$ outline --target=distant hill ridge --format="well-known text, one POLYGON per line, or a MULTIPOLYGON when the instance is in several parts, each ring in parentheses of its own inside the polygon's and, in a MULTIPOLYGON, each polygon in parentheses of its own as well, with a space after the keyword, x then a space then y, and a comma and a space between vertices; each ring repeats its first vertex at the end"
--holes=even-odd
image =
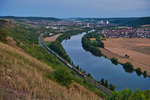
POLYGON ((48 20, 54 21, 58 21, 62 20, 57 18, 51 17, 23 17, 9 16, 1 16, 0 18, 13 19, 17 20, 20 19, 26 19, 34 21, 39 20, 48 20))

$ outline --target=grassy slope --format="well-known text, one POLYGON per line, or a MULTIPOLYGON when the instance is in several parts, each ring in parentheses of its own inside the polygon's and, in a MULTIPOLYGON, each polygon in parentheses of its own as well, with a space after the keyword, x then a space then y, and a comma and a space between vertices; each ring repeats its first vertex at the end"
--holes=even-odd
MULTIPOLYGON (((60 75, 68 73, 72 76, 70 77, 72 81, 72 82, 70 83, 81 84, 77 86, 80 87, 88 93, 89 90, 95 93, 101 97, 106 97, 106 94, 101 91, 90 84, 85 80, 76 76, 75 74, 55 57, 52 55, 47 53, 43 48, 38 45, 37 39, 40 33, 39 34, 39 29, 25 29, 24 27, 20 27, 19 25, 10 24, 6 24, 3 28, 2 26, 3 29, 8 35, 9 36, 13 38, 13 41, 8 40, 9 45, 11 45, 19 50, 21 50, 17 47, 19 47, 23 49, 21 51, 25 52, 29 55, 36 58, 37 59, 41 62, 45 63, 46 64, 51 67, 54 71, 51 73, 46 73, 40 72, 47 78, 51 80, 53 80, 53 82, 57 82, 57 84, 61 85, 65 80, 61 82, 60 81, 58 77, 55 72, 58 72, 63 69, 63 71, 66 73, 60 73, 60 75), (82 87, 83 86, 85 87, 82 87)), ((74 93, 70 95, 78 95, 77 97, 81 99, 80 97, 82 97, 77 93, 81 93, 82 96, 84 96, 81 92, 83 91, 79 89, 78 90, 80 91, 74 91, 74 93)), ((69 92, 70 91, 59 91, 59 89, 54 91, 58 91, 58 93, 64 92, 62 94, 69 92)), ((69 97, 69 95, 66 95, 66 98, 70 99, 73 96, 69 97)), ((67 78, 67 75, 63 75, 63 78, 67 78)), ((71 86, 67 83, 68 86, 72 87, 72 84, 71 85, 71 86)), ((96 98, 98 97, 92 93, 96 98)), ((62 98, 59 94, 58 97, 62 98)), ((87 97, 88 99, 88 95, 84 95, 87 97)), ((69 90, 71 89, 73 88, 69 88, 69 90)), ((35 77, 30 78, 31 79, 35 77)), ((93 96, 92 98, 94 99, 93 96)), ((65 86, 64 88, 66 88, 65 86)), ((90 91, 89 93, 91 93, 90 91)), ((83 97, 82 99, 84 99, 83 97)))
POLYGON ((5 44, 1 43, 0 44, 0 91, 0 98, 2 99, 6 99, 6 100, 11 98, 16 99, 16 98, 27 99, 29 100, 35 98, 43 99, 62 100, 88 100, 86 99, 95 100, 99 100, 99 97, 89 91, 78 84, 73 82, 70 87, 69 89, 54 82, 48 78, 43 75, 49 73, 53 72, 53 69, 49 66, 39 61, 25 53, 9 46, 5 44))

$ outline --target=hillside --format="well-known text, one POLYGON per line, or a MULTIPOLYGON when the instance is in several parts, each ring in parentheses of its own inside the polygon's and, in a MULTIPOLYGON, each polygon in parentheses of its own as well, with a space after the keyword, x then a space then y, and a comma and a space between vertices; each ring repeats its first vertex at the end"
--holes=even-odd
POLYGON ((139 18, 131 22, 130 23, 134 25, 141 25, 150 24, 150 17, 141 17, 143 18, 139 18))
POLYGON ((52 17, 22 17, 8 16, 3 16, 5 17, 0 17, 1 18, 10 19, 19 20, 17 21, 21 20, 19 21, 24 20, 37 21, 43 20, 52 21, 60 21, 60 19, 52 17))
POLYGON ((7 100, 14 99, 29 99, 27 100, 36 99, 40 99, 45 100, 43 99, 50 100, 88 100, 99 100, 99 97, 97 96, 93 93, 89 91, 80 85, 74 82, 71 84, 69 89, 63 86, 62 86, 46 77, 44 76, 47 74, 53 72, 53 69, 49 66, 43 63, 42 63, 34 58, 23 52, 19 51, 18 50, 7 45, 2 43, 0 43, 0 69, 0 98, 7 100))

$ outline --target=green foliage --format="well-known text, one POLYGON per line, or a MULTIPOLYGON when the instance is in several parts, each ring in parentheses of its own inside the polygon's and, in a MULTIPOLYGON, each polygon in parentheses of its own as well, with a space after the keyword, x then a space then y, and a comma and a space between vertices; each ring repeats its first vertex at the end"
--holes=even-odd
POLYGON ((118 64, 118 59, 114 57, 112 59, 111 57, 111 62, 116 65, 118 64))
POLYGON ((57 41, 61 43, 62 41, 66 39, 70 39, 71 36, 75 35, 80 34, 86 30, 72 30, 70 31, 64 32, 63 35, 59 36, 57 39, 57 41))
POLYGON ((6 42, 7 40, 7 36, 5 32, 1 29, 0 30, 0 42, 6 42))
POLYGON ((72 82, 73 78, 72 74, 68 71, 62 68, 61 68, 57 70, 53 73, 55 81, 61 84, 62 85, 69 87, 69 86, 72 82))
POLYGON ((123 66, 126 72, 133 72, 134 71, 133 66, 130 62, 125 62, 127 63, 123 64, 123 66))
POLYGON ((144 77, 147 77, 147 72, 146 71, 142 72, 141 69, 141 68, 134 69, 132 64, 129 62, 125 62, 127 63, 123 64, 123 68, 124 68, 126 72, 133 73, 131 72, 136 71, 136 74, 139 76, 143 74, 144 77))
POLYGON ((144 77, 147 77, 147 72, 145 70, 143 73, 144 77))
POLYGON ((140 76, 142 74, 141 69, 142 68, 138 68, 135 70, 138 76, 140 76))
POLYGON ((103 86, 105 82, 104 83, 104 78, 102 78, 100 82, 103 86))
POLYGON ((108 84, 108 80, 105 80, 103 77, 100 81, 100 84, 106 87, 107 88, 108 88, 113 91, 117 88, 112 84, 108 84))
POLYGON ((93 55, 98 56, 102 56, 102 54, 100 50, 99 51, 99 47, 104 48, 104 44, 105 43, 101 42, 101 39, 104 37, 99 34, 94 33, 90 33, 85 35, 84 35, 82 39, 82 45, 85 50, 90 51, 93 55), (91 42, 90 38, 94 38, 97 40, 92 41, 91 42))
POLYGON ((110 84, 109 89, 113 91, 114 91, 116 87, 112 84, 110 84))
POLYGON ((67 54, 62 46, 59 42, 55 41, 56 42, 52 42, 49 46, 50 48, 63 58, 67 60, 67 61, 71 63, 71 59, 70 58, 67 54))
POLYGON ((106 98, 108 99, 105 100, 150 100, 150 90, 143 91, 137 90, 135 92, 131 90, 127 89, 117 92, 113 92, 113 95, 106 98))
POLYGON ((105 80, 104 86, 107 88, 108 88, 108 80, 105 80))

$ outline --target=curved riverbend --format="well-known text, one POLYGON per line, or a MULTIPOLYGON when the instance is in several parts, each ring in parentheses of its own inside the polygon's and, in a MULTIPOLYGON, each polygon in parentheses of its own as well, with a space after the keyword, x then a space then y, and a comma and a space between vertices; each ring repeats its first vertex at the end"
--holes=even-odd
POLYGON ((144 76, 143 75, 139 76, 134 72, 130 73, 126 72, 125 71, 122 66, 123 65, 116 65, 112 64, 110 60, 106 58, 102 57, 98 57, 94 56, 89 52, 84 50, 82 47, 81 38, 82 40, 83 35, 87 34, 85 33, 81 34, 75 36, 72 36, 70 40, 64 40, 62 43, 63 46, 67 53, 68 54, 75 65, 79 65, 80 67, 81 68, 86 71, 86 72, 91 74, 94 78, 95 79, 99 81, 102 77, 103 78, 109 81, 109 83, 110 83, 114 84, 117 88, 117 90, 121 90, 127 88, 134 90, 135 90, 138 88, 142 90, 150 89, 150 78, 144 78, 144 76))

